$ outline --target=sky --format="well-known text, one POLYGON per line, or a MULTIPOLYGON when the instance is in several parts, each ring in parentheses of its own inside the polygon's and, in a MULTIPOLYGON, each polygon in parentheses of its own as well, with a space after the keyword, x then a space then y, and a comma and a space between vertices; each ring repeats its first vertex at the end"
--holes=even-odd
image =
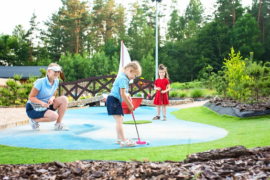
MULTIPOLYGON (((37 21, 40 22, 39 28, 46 29, 43 22, 48 20, 52 13, 56 13, 62 5, 61 0, 0 0, 0 34, 10 34, 11 36, 13 30, 15 26, 21 24, 26 31, 30 28, 29 22, 34 11, 37 17, 37 21)), ((207 14, 211 14, 213 11, 212 7, 216 0, 201 0, 207 14)), ((180 9, 180 13, 182 14, 186 8, 190 0, 178 0, 179 7, 176 9, 180 9)), ((138 0, 114 0, 118 3, 124 4, 124 6, 128 8, 128 3, 136 2, 138 0)), ((171 0, 163 0, 163 4, 165 1, 168 6, 167 10, 166 10, 165 14, 169 17, 170 11, 169 12, 171 0)), ((253 0, 242 0, 243 6, 250 6, 253 0)), ((155 4, 150 0, 148 2, 155 4)), ((92 0, 88 0, 91 2, 92 0)))

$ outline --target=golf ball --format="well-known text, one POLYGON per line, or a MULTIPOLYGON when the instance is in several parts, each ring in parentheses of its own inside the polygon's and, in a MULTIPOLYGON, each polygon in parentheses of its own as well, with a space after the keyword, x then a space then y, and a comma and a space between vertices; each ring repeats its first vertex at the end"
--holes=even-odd
POLYGON ((150 141, 147 141, 147 145, 150 145, 150 141))

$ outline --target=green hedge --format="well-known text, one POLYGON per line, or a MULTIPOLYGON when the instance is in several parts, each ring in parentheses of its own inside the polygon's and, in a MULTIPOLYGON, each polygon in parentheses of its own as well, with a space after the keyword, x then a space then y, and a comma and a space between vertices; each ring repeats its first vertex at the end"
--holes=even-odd
POLYGON ((203 97, 204 93, 202 89, 193 89, 191 92, 191 98, 196 98, 203 97))

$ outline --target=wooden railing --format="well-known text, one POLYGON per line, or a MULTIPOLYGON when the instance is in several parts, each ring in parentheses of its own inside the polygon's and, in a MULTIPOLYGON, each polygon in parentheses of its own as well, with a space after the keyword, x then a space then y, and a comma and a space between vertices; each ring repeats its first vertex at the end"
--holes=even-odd
MULTIPOLYGON (((97 93, 101 93, 105 91, 110 92, 113 82, 115 81, 116 75, 107 75, 109 76, 105 76, 91 77, 75 81, 69 82, 63 82, 59 84, 59 88, 58 91, 59 95, 71 96, 73 99, 78 100, 81 95, 89 93, 93 95, 94 97, 97 93), (92 86, 91 88, 88 86, 92 86)), ((131 96, 139 92, 144 93, 146 96, 152 92, 154 88, 154 81, 144 80, 145 79, 136 78, 135 80, 134 78, 134 83, 129 85, 129 92, 131 96), (138 88, 137 89, 136 91, 134 87, 138 88), (148 92, 146 91, 148 88, 148 92)), ((150 101, 156 95, 154 94, 149 97, 150 101)))

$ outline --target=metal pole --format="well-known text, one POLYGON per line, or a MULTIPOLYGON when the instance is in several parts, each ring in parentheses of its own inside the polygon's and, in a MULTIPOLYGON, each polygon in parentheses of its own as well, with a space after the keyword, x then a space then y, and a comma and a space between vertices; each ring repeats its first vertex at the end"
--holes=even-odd
POLYGON ((155 76, 157 80, 158 78, 158 1, 156 0, 156 76, 155 76))

